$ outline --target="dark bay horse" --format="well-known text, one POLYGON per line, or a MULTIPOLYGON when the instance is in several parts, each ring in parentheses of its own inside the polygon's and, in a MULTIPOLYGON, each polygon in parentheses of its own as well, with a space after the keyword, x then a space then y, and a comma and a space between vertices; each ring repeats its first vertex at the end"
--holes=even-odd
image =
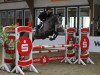
POLYGON ((51 17, 44 22, 38 31, 38 32, 37 34, 34 30, 33 34, 33 38, 34 40, 37 39, 45 39, 49 37, 49 36, 53 36, 53 38, 48 38, 52 40, 54 40, 57 36, 59 31, 60 32, 64 32, 63 25, 62 27, 61 20, 61 16, 57 15, 52 15, 51 17))
MULTIPOLYGON (((33 41, 36 39, 44 39, 49 38, 49 40, 53 41, 51 40, 56 40, 54 39, 58 36, 58 32, 64 32, 64 30, 61 22, 62 20, 61 21, 61 16, 57 15, 52 15, 51 17, 46 20, 46 21, 42 23, 42 26, 38 29, 38 33, 37 33, 35 28, 37 27, 34 27, 33 32, 33 36, 32 34, 33 41), (51 37, 50 38, 50 36, 51 36, 51 37)), ((22 37, 24 35, 27 35, 27 33, 22 33, 22 37)))

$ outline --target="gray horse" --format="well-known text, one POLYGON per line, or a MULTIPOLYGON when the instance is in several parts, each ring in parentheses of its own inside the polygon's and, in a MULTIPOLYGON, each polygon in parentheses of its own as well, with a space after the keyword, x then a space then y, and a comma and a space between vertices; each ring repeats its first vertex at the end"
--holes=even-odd
POLYGON ((33 37, 33 39, 44 39, 50 37, 48 36, 52 36, 54 37, 49 39, 54 40, 57 36, 59 31, 60 32, 64 32, 64 30, 61 24, 61 16, 57 15, 52 15, 51 17, 44 22, 38 31, 38 33, 34 32, 33 37))

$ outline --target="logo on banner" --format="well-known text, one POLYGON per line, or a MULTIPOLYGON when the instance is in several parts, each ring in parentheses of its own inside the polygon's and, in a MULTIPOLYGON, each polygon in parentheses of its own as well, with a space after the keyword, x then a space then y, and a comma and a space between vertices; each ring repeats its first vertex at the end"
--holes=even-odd
POLYGON ((80 45, 82 50, 88 50, 89 48, 89 40, 87 36, 82 36, 81 39, 80 45))
POLYGON ((86 39, 84 39, 83 44, 83 48, 86 48, 87 47, 87 43, 86 39))
POLYGON ((40 60, 41 64, 45 64, 49 62, 49 57, 45 55, 41 56, 40 60))
POLYGON ((19 38, 19 41, 17 47, 18 51, 20 55, 25 56, 29 55, 32 49, 32 44, 31 40, 27 37, 25 36, 23 36, 19 38))
POLYGON ((28 50, 28 43, 27 45, 26 40, 24 40, 24 41, 21 48, 22 48, 22 52, 27 52, 28 50))

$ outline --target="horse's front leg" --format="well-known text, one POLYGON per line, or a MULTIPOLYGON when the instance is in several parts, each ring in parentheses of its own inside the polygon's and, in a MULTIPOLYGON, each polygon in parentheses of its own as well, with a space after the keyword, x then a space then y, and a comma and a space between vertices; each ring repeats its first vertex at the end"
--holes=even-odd
POLYGON ((49 37, 49 41, 50 39, 51 41, 56 39, 57 35, 58 37, 58 32, 55 31, 52 36, 49 37))

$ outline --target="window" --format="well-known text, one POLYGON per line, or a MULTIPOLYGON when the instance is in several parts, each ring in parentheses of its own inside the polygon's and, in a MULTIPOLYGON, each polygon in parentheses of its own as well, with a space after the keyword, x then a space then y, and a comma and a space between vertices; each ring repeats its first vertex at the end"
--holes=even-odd
POLYGON ((61 21, 62 19, 62 23, 61 23, 65 29, 65 8, 56 8, 56 14, 60 14, 62 18, 61 21))
POLYGON ((4 0, 0 0, 0 3, 4 2, 4 0))
POLYGON ((26 27, 28 21, 29 22, 30 21, 31 23, 32 19, 31 16, 32 18, 30 11, 28 10, 24 10, 24 24, 26 27))
POLYGON ((8 11, 8 25, 14 24, 14 11, 12 10, 10 11, 8 11))
POLYGON ((2 26, 7 26, 7 11, 1 11, 0 14, 1 20, 0 21, 2 26))
POLYGON ((77 7, 68 7, 67 12, 67 23, 68 27, 72 27, 77 28, 77 12, 78 14, 77 10, 78 11, 77 7))
POLYGON ((85 27, 85 28, 89 27, 90 23, 89 11, 89 7, 80 7, 80 13, 79 11, 80 17, 80 25, 81 27, 85 27))
POLYGON ((22 24, 23 26, 23 10, 16 10, 16 22, 19 22, 21 26, 22 24))
POLYGON ((26 1, 24 0, 4 0, 4 2, 11 2, 22 1, 26 1))

